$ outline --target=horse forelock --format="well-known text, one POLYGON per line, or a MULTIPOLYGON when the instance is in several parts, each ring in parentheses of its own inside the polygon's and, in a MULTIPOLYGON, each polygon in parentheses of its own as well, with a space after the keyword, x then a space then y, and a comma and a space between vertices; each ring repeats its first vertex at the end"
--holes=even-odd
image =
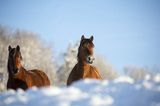
POLYGON ((87 43, 93 47, 94 47, 93 41, 90 39, 82 39, 80 43, 80 46, 82 46, 86 43, 87 43))

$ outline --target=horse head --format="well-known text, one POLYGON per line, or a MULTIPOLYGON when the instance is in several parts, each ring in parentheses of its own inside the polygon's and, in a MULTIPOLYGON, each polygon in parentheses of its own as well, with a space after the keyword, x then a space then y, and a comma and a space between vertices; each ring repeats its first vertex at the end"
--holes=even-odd
POLYGON ((81 60, 82 62, 82 60, 90 64, 92 64, 94 60, 93 53, 94 44, 93 43, 93 39, 94 39, 92 35, 90 38, 85 38, 84 35, 82 35, 79 48, 78 53, 78 57, 77 55, 79 62, 81 60))
POLYGON ((20 46, 18 44, 16 48, 12 48, 9 44, 8 51, 9 51, 8 62, 8 71, 10 75, 14 75, 19 72, 20 68, 22 67, 21 64, 22 58, 20 50, 20 46))

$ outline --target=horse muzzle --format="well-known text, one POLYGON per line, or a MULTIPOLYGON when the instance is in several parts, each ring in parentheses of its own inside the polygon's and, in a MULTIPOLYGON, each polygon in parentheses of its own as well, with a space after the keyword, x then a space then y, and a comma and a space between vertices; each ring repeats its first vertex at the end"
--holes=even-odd
POLYGON ((90 64, 92 64, 94 62, 95 58, 93 56, 89 55, 87 58, 87 62, 90 64))

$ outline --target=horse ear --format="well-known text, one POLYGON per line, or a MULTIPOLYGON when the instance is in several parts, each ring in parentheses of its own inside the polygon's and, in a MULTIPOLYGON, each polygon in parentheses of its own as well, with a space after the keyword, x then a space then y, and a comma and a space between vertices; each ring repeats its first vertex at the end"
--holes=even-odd
POLYGON ((93 38, 93 34, 90 38, 91 41, 93 41, 94 37, 93 38))
POLYGON ((81 40, 85 39, 84 35, 82 35, 81 40))
POLYGON ((12 48, 9 44, 8 49, 9 52, 12 48))
POLYGON ((20 50, 20 46, 18 44, 16 48, 19 52, 20 50))

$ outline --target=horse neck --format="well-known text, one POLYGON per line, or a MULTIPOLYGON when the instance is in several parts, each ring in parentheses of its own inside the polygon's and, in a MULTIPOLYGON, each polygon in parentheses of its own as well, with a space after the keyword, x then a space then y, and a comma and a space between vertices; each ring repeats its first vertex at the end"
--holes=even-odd
POLYGON ((10 58, 9 60, 8 58, 7 68, 9 76, 11 76, 12 72, 11 74, 13 68, 11 68, 10 58))
POLYGON ((26 69, 23 67, 22 66, 19 70, 19 72, 15 75, 15 79, 16 78, 20 79, 25 80, 26 76, 26 69))
POLYGON ((87 62, 82 58, 78 58, 78 64, 81 66, 87 65, 87 62))
POLYGON ((87 62, 83 55, 79 55, 78 58, 78 63, 77 64, 79 69, 84 70, 82 72, 90 67, 91 67, 91 65, 87 63, 87 62))

